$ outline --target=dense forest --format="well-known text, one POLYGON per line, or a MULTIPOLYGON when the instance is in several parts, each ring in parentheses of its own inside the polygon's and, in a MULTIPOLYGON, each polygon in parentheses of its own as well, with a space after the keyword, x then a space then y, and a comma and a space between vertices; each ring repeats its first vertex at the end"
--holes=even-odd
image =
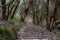
MULTIPOLYGON (((41 30, 42 32, 43 30, 42 34, 45 34, 47 31, 47 33, 49 36, 47 37, 50 37, 51 39, 49 40, 59 40, 60 36, 60 0, 0 0, 0 40, 21 40, 23 39, 19 38, 21 36, 17 36, 19 35, 17 34, 22 35, 18 32, 24 32, 25 30, 30 32, 31 33, 35 34, 34 33, 33 30, 36 31, 38 31, 39 35, 41 30), (56 35, 56 39, 52 37, 55 37, 56 35), (31 29, 31 32, 30 31, 31 29), (53 35, 55 36, 52 36, 53 35), (51 37, 50 36, 51 35, 51 37)), ((32 34, 27 34, 27 31, 26 34, 26 35, 29 35, 29 37, 32 36, 30 35, 32 34)), ((22 33, 23 37, 25 34, 23 33, 22 33)), ((35 38, 36 33, 34 36, 35 38)), ((50 39, 45 39, 48 40, 50 39)), ((32 38, 31 40, 33 40, 32 38)))

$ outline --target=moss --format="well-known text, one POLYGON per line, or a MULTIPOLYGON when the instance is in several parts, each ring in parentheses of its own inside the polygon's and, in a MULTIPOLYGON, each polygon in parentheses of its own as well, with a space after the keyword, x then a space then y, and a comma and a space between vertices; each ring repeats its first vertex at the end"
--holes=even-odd
POLYGON ((0 27, 0 32, 1 36, 4 36, 5 34, 5 27, 3 26, 0 27))
POLYGON ((1 28, 0 26, 0 40, 15 40, 15 34, 12 28, 13 27, 6 27, 2 26, 1 28))

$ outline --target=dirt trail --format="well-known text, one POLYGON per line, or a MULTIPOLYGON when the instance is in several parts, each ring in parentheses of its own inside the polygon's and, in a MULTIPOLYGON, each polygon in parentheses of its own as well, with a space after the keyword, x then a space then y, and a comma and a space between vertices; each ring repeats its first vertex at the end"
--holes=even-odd
POLYGON ((24 25, 22 25, 22 27, 18 32, 18 39, 16 40, 21 40, 22 37, 22 39, 26 38, 30 38, 31 39, 36 38, 40 40, 41 39, 53 40, 57 40, 56 36, 44 28, 41 27, 33 24, 32 23, 28 23, 24 25))

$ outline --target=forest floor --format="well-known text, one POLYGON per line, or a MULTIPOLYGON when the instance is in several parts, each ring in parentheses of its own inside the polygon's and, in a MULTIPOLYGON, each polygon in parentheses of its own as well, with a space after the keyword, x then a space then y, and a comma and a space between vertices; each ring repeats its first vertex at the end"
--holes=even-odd
MULTIPOLYGON (((3 24, 4 27, 11 29, 9 28, 14 28, 14 32, 15 31, 18 33, 15 35, 14 36, 18 35, 17 36, 18 40, 20 40, 20 36, 21 37, 20 35, 24 35, 23 36, 26 34, 26 36, 31 36, 32 34, 34 38, 36 34, 36 36, 37 36, 41 35, 44 39, 44 37, 52 40, 58 39, 55 37, 57 37, 56 34, 53 33, 48 31, 46 28, 43 28, 37 25, 31 24, 33 23, 27 23, 29 24, 24 23, 20 24, 20 22, 16 22, 13 24, 12 24, 7 21, 0 21, 0 28, 3 24), (28 31, 26 32, 23 31, 28 31), (21 34, 22 31, 23 33, 21 34)), ((55 30, 55 32, 56 32, 56 31, 55 30)), ((12 34, 11 33, 11 35, 12 35, 12 34)), ((22 38, 23 38, 24 37, 22 37, 22 38)))
POLYGON ((37 25, 31 24, 33 23, 27 23, 29 24, 22 25, 20 30, 18 32, 18 40, 20 40, 22 37, 22 39, 26 39, 27 37, 27 40, 30 39, 36 38, 34 39, 38 38, 39 40, 43 39, 50 40, 59 40, 54 33, 50 32, 45 28, 43 28, 37 25))

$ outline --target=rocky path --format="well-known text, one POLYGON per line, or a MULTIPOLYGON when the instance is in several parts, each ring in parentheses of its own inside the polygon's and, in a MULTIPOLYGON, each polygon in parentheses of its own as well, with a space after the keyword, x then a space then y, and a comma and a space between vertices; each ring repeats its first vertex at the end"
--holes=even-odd
POLYGON ((41 40, 45 39, 43 40, 58 40, 56 36, 55 35, 44 28, 41 27, 33 24, 31 23, 27 23, 29 24, 22 25, 22 27, 18 32, 18 39, 16 40, 24 40, 22 39, 26 40, 31 39, 31 40, 36 39, 37 40, 37 39, 41 40))

